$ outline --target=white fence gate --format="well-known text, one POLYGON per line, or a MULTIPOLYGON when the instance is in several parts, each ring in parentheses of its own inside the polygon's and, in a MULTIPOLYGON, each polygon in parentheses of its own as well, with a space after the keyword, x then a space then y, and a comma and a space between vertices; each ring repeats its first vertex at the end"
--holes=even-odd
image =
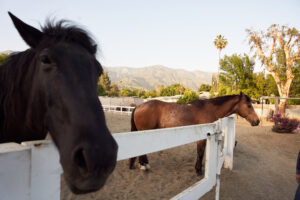
MULTIPOLYGON (((189 200, 198 199, 213 188, 217 183, 216 192, 216 199, 219 199, 220 177, 220 171, 224 162, 224 167, 232 169, 233 163, 233 151, 235 140, 235 117, 232 115, 217 122, 206 124, 181 127, 132 132, 113 134, 119 146, 118 161, 145 154, 147 154, 174 147, 186 144, 207 138, 205 169, 205 175, 203 179, 171 199, 174 200, 185 199, 189 200), (222 140, 224 137, 224 147, 222 147, 222 140)), ((59 162, 59 156, 57 150, 51 141, 44 140, 44 141, 25 142, 20 145, 13 143, 0 144, 0 200, 60 200, 60 176, 62 171, 59 162)))

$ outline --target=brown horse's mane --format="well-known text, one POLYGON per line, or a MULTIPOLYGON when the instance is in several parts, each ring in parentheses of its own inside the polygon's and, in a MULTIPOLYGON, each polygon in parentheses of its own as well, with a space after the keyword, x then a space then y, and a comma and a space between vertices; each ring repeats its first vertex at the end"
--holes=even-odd
MULTIPOLYGON (((202 100, 198 99, 198 100, 191 101, 189 104, 197 105, 199 108, 199 106, 203 106, 206 102, 209 102, 215 105, 221 105, 225 102, 231 99, 238 97, 240 97, 240 95, 229 95, 225 96, 222 96, 210 99, 206 99, 202 100)), ((246 99, 247 102, 251 102, 251 98, 249 96, 245 95, 246 99)))

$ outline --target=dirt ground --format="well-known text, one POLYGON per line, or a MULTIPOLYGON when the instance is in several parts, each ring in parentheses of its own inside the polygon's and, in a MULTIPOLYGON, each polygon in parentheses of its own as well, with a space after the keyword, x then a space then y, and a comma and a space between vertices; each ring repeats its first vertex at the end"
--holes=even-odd
MULTIPOLYGON (((227 169, 223 169, 221 173, 221 180, 220 199, 225 200, 292 200, 296 190, 295 172, 297 155, 300 148, 300 134, 299 130, 296 134, 278 134, 271 131, 272 124, 268 122, 264 122, 259 127, 251 127, 244 119, 238 119, 236 125, 236 138, 238 143, 234 153, 234 169, 231 171, 227 169)), ((203 178, 196 175, 194 170, 194 166, 196 159, 196 148, 195 144, 189 144, 183 146, 151 154, 149 156, 151 167, 151 171, 145 173, 139 169, 131 170, 128 169, 128 161, 120 161, 104 187, 99 191, 94 193, 83 195, 75 195, 71 193, 62 179, 61 200, 112 200, 116 199, 125 200, 146 200, 169 199, 203 178)), ((111 113, 106 113, 106 118, 108 126, 112 133, 122 132, 126 132, 130 130, 130 116, 111 113)), ((215 189, 206 194, 201 200, 209 200, 214 199, 215 189)))

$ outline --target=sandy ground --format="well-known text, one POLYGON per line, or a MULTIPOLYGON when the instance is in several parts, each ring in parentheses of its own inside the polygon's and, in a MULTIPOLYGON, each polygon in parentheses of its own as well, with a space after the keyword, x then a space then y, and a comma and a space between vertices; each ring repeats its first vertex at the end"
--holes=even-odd
MULTIPOLYGON (((292 134, 279 134, 271 132, 271 123, 265 122, 261 125, 257 127, 251 127, 244 119, 238 119, 236 126, 236 132, 238 144, 234 153, 234 167, 233 171, 223 169, 221 173, 221 184, 220 199, 225 200, 292 200, 296 191, 295 170, 297 154, 300 148, 300 133, 292 134)), ((149 156, 151 167, 151 171, 145 173, 138 169, 132 170, 128 170, 128 161, 124 161, 118 162, 116 169, 110 177, 105 186, 99 191, 94 193, 83 195, 75 195, 70 192, 62 179, 62 183, 61 200, 104 200, 117 199, 124 200, 169 199, 203 178, 196 175, 194 170, 194 166, 196 159, 196 148, 195 144, 187 145, 151 154, 149 156)), ((111 113, 106 113, 106 118, 108 126, 112 133, 122 132, 126 132, 130 130, 130 116, 111 113)), ((215 189, 206 194, 201 200, 207 200, 214 199, 215 189)))

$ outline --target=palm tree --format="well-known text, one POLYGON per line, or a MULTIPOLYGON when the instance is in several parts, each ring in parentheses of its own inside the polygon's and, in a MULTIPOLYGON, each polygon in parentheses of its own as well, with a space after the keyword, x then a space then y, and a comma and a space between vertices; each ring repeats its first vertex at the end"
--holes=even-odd
POLYGON ((226 46, 228 42, 226 41, 228 40, 223 37, 225 36, 219 35, 218 35, 214 41, 214 44, 219 51, 219 64, 218 68, 217 81, 217 88, 219 88, 219 74, 220 68, 221 50, 226 47, 226 46))

